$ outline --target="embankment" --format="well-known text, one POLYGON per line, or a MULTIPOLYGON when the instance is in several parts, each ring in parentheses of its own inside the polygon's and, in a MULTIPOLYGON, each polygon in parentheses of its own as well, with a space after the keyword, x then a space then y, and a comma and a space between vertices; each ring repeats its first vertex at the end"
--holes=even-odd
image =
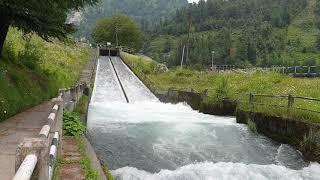
POLYGON ((89 53, 88 48, 82 46, 71 42, 62 42, 54 40, 51 42, 47 42, 35 35, 29 35, 24 38, 23 33, 14 28, 10 28, 4 47, 3 55, 0 59, 0 121, 4 120, 20 112, 56 96, 59 89, 68 87, 72 85, 77 81, 82 70, 88 59, 89 53))

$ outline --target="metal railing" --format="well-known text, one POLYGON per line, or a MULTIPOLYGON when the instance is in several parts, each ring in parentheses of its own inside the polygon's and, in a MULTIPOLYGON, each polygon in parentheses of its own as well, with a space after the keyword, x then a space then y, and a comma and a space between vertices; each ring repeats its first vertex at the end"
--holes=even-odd
POLYGON ((285 74, 296 77, 316 77, 320 76, 320 66, 293 66, 289 67, 279 66, 272 66, 271 68, 267 68, 271 71, 275 71, 278 72, 282 74, 285 74))
POLYGON ((252 110, 253 108, 254 110, 255 105, 266 106, 268 107, 283 108, 287 109, 288 112, 295 109, 298 110, 306 111, 316 113, 320 113, 320 100, 319 98, 315 98, 298 96, 286 95, 288 96, 278 95, 258 94, 254 94, 250 93, 249 96, 249 100, 248 102, 252 110), (317 105, 319 109, 319 110, 309 108, 298 106, 296 102, 298 100, 308 101, 309 102, 304 104, 317 103, 319 103, 317 105), (276 104, 270 103, 263 103, 260 98, 260 102, 258 99, 259 97, 262 98, 269 98, 279 100, 285 100, 286 103, 284 105, 280 103, 276 104))

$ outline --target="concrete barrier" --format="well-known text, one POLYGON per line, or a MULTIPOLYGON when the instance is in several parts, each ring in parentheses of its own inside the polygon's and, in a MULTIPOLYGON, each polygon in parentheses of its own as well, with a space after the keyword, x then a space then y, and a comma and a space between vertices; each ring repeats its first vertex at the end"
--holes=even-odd
POLYGON ((53 174, 54 164, 57 156, 61 155, 60 136, 62 136, 63 128, 63 114, 64 110, 73 111, 76 105, 84 94, 89 95, 90 93, 90 82, 95 73, 98 54, 99 50, 94 53, 83 72, 78 83, 76 85, 66 89, 59 89, 57 98, 52 99, 53 106, 50 113, 47 118, 47 123, 42 128, 37 138, 26 138, 18 147, 16 151, 16 160, 15 165, 16 173, 13 179, 16 180, 28 180, 30 179, 51 180, 53 174))
POLYGON ((16 174, 14 178, 15 180, 44 179, 52 179, 55 161, 57 156, 61 153, 61 147, 59 147, 59 135, 62 135, 63 129, 63 112, 66 107, 64 102, 71 99, 71 103, 67 102, 72 110, 76 107, 75 106, 79 101, 84 93, 84 87, 88 86, 85 84, 78 84, 70 89, 63 90, 59 90, 58 97, 53 99, 52 100, 53 106, 50 113, 47 118, 47 123, 42 128, 39 133, 39 137, 37 138, 25 139, 19 146, 16 153, 16 174), (68 93, 70 93, 70 99, 66 98, 68 93), (51 145, 49 147, 49 141, 52 141, 51 145))

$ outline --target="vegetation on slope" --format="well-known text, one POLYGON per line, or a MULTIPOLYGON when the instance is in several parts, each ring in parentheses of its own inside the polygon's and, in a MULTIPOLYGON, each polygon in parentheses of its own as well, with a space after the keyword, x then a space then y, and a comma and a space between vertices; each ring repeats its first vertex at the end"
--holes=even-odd
MULTIPOLYGON (((171 88, 188 90, 193 89, 199 92, 202 92, 208 89, 208 96, 205 101, 210 104, 221 103, 221 100, 227 98, 231 100, 235 100, 248 101, 250 93, 277 95, 289 95, 311 97, 316 98, 320 98, 320 79, 303 79, 286 76, 273 72, 261 72, 263 71, 243 72, 215 73, 209 73, 192 69, 185 69, 175 68, 165 72, 158 72, 154 69, 151 68, 156 66, 154 65, 150 66, 150 65, 156 63, 149 60, 145 60, 136 56, 131 55, 127 55, 123 58, 131 68, 133 68, 135 72, 143 72, 147 78, 142 78, 142 80, 147 79, 150 81, 145 83, 150 84, 158 91, 165 91, 171 88)), ((320 114, 307 113, 300 111, 296 111, 287 113, 286 109, 282 110, 278 108, 268 108, 258 107, 254 110, 271 113, 283 116, 295 117, 301 120, 310 120, 316 122, 320 122, 320 114)), ((302 107, 313 110, 320 110, 320 103, 298 100, 294 102, 296 106, 302 107)), ((287 100, 281 101, 269 99, 263 99, 263 103, 282 105, 286 106, 287 100)), ((244 106, 243 106, 243 108, 249 108, 244 106)), ((139 77, 142 76, 138 74, 139 77)))
POLYGON ((205 1, 201 0, 198 4, 193 4, 186 8, 179 9, 174 16, 161 23, 150 39, 145 49, 145 53, 158 61, 163 62, 170 66, 175 66, 179 65, 182 58, 183 47, 189 43, 189 49, 185 48, 185 60, 187 65, 199 64, 203 66, 208 66, 211 62, 211 52, 215 51, 213 58, 215 64, 230 64, 244 66, 261 66, 282 65, 286 66, 301 65, 320 65, 320 39, 319 22, 318 18, 320 5, 318 0, 294 0, 289 2, 281 0, 235 0, 231 1, 213 0, 209 0, 205 1), (192 21, 191 28, 188 27, 188 19, 192 21), (190 38, 188 39, 188 32, 190 29, 190 38), (186 57, 187 52, 190 55, 186 57))
POLYGON ((89 7, 85 9, 82 13, 82 20, 79 29, 76 33, 76 37, 83 37, 90 38, 92 30, 96 21, 104 17, 123 14, 131 17, 138 23, 139 23, 143 31, 150 31, 161 21, 167 16, 172 13, 178 8, 182 7, 188 4, 188 0, 120 0, 101 0, 99 4, 94 7, 89 7))
POLYGON ((36 35, 28 35, 24 36, 23 33, 14 28, 11 28, 8 35, 4 48, 3 56, 0 60, 0 121, 10 117, 15 114, 49 99, 57 95, 58 89, 61 88, 68 87, 76 82, 88 58, 89 53, 87 48, 81 47, 71 42, 65 42, 65 43, 54 40, 53 43, 46 42, 36 35))

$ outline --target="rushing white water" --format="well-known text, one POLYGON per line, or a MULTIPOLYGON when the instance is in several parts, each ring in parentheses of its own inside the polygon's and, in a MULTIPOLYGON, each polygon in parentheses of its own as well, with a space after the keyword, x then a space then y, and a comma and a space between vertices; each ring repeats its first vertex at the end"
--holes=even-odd
MULTIPOLYGON (((117 64, 116 69, 123 82, 125 89, 128 93, 128 98, 134 100, 129 103, 113 97, 117 92, 106 90, 106 86, 100 86, 99 83, 105 83, 104 73, 98 73, 94 94, 101 98, 93 98, 90 105, 88 117, 88 135, 100 158, 108 164, 116 178, 126 180, 173 180, 250 179, 282 179, 286 180, 305 179, 315 180, 320 178, 320 166, 316 163, 310 164, 304 161, 300 154, 290 146, 277 143, 263 136, 253 133, 244 125, 237 124, 233 118, 204 115, 193 110, 185 104, 181 103, 176 105, 160 103, 154 97, 149 95, 150 92, 133 77, 126 77, 134 75, 125 66, 120 68, 117 64), (135 91, 129 91, 132 86, 135 91)), ((99 68, 98 71, 106 71, 99 68)))
POLYGON ((119 57, 111 57, 111 60, 114 65, 117 72, 119 76, 119 78, 124 88, 130 102, 145 101, 156 101, 157 99, 145 86, 134 74, 122 61, 119 57))
POLYGON ((116 101, 125 102, 125 98, 122 92, 121 88, 111 64, 109 57, 100 57, 98 61, 96 77, 95 82, 96 82, 94 87, 95 91, 93 93, 92 100, 90 101, 95 102, 104 102, 109 101, 111 102, 116 101))
POLYGON ((192 164, 179 168, 174 171, 166 170, 162 170, 158 173, 153 174, 148 172, 136 169, 137 168, 127 167, 121 168, 112 172, 114 175, 120 179, 143 180, 238 180, 280 180, 319 180, 320 174, 320 168, 319 164, 312 164, 308 167, 304 168, 301 170, 294 170, 286 168, 282 166, 272 165, 259 165, 251 164, 247 165, 242 163, 227 163, 221 162, 217 163, 207 162, 192 164))

